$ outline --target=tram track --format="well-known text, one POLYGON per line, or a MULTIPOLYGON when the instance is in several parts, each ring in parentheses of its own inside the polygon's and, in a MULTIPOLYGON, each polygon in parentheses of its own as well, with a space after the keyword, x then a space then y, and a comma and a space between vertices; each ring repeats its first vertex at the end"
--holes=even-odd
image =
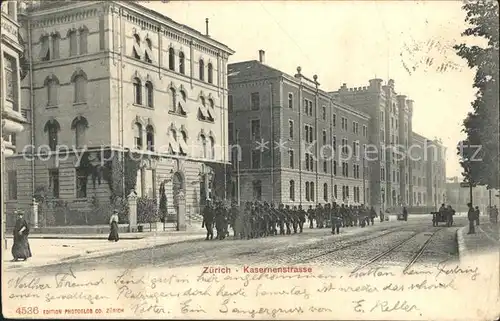
POLYGON ((426 241, 420 248, 417 253, 416 252, 410 261, 405 267, 403 270, 403 273, 407 272, 417 261, 422 255, 434 236, 439 232, 443 230, 445 228, 440 228, 432 233, 426 241))

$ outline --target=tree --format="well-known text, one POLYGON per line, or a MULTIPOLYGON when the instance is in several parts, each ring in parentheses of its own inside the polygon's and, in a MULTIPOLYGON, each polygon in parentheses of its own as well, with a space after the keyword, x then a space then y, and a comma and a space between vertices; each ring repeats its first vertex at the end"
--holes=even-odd
POLYGON ((146 197, 139 197, 137 200, 137 223, 149 223, 150 227, 150 231, 152 231, 152 224, 158 222, 159 219, 156 200, 146 197))
POLYGON ((465 36, 481 37, 488 42, 483 46, 461 44, 455 46, 458 55, 467 61, 470 68, 476 68, 476 72, 473 87, 477 89, 476 98, 472 103, 473 111, 468 114, 463 123, 463 131, 468 135, 464 145, 477 145, 480 149, 476 156, 479 160, 472 162, 467 161, 467 157, 463 158, 463 149, 459 148, 459 154, 462 159, 461 164, 465 171, 466 178, 481 185, 485 185, 489 188, 499 188, 499 168, 498 164, 499 158, 499 87, 499 6, 497 1, 479 0, 473 0, 467 2, 463 7, 467 14, 465 20, 470 26, 461 34, 465 36))
POLYGON ((159 192, 160 196, 159 207, 160 215, 160 219, 163 224, 163 230, 165 230, 165 224, 167 219, 168 211, 167 200, 165 188, 165 184, 163 181, 160 185, 159 192))

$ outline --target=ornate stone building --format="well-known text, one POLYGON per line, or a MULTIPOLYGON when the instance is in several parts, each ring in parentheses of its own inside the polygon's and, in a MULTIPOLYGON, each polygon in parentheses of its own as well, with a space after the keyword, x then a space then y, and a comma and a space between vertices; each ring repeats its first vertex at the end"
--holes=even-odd
POLYGON ((17 180, 16 172, 4 171, 5 157, 14 154, 16 148, 18 135, 23 129, 23 124, 27 121, 21 112, 21 106, 25 103, 21 99, 21 80, 25 75, 21 68, 23 51, 22 41, 19 35, 19 24, 17 18, 18 5, 17 1, 3 1, 1 4, 1 41, 0 54, 1 86, 0 90, 1 100, 1 132, 0 136, 1 142, 1 158, 0 162, 2 167, 1 182, 2 194, 2 210, 4 223, 6 218, 12 216, 10 211, 4 208, 4 201, 8 199, 16 200, 19 193, 14 184, 12 189, 8 187, 17 180))
MULTIPOLYGON (((18 139, 17 155, 10 157, 7 163, 8 170, 17 172, 17 188, 20 200, 25 201, 42 192, 49 199, 63 202, 68 209, 63 221, 60 217, 56 225, 78 224, 73 218, 88 210, 95 203, 103 204, 117 197, 125 196, 133 189, 140 195, 160 199, 160 191, 165 191, 170 215, 175 216, 181 204, 187 208, 187 223, 198 214, 200 205, 211 193, 223 197, 226 179, 225 168, 228 162, 227 149, 227 61, 233 50, 209 37, 208 31, 204 34, 133 2, 120 1, 44 2, 28 7, 21 20, 30 62, 30 74, 22 83, 22 95, 27 103, 21 107, 32 113, 32 125, 18 139)), ((105 223, 108 213, 104 213, 95 223, 105 223)))

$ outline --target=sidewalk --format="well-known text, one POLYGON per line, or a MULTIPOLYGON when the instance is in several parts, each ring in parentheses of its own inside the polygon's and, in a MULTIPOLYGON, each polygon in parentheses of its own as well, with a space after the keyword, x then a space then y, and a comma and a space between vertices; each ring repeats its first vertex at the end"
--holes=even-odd
POLYGON ((480 226, 475 226, 475 234, 467 234, 469 229, 468 225, 457 230, 457 239, 460 259, 461 261, 473 255, 478 254, 491 252, 500 250, 499 234, 500 224, 494 224, 486 221, 486 218, 480 226))
POLYGON ((111 242, 107 241, 107 235, 103 238, 103 234, 89 235, 36 235, 39 237, 30 237, 29 242, 33 257, 24 262, 11 262, 11 253, 12 239, 8 239, 8 244, 7 249, 3 245, 3 262, 4 270, 10 270, 22 268, 32 268, 74 260, 80 258, 90 258, 114 254, 122 252, 155 247, 164 245, 196 240, 203 240, 206 232, 200 229, 196 229, 184 232, 169 232, 121 233, 119 242, 111 242))

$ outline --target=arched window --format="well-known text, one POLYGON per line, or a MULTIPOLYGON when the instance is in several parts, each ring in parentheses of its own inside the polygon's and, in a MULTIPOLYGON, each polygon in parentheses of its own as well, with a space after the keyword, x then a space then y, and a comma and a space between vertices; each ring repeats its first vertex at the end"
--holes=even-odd
POLYGON ((215 141, 213 137, 209 137, 210 149, 210 157, 211 159, 215 159, 215 141))
POLYGON ((204 62, 201 58, 199 61, 199 79, 203 81, 204 81, 204 62))
POLYGON ((60 38, 61 38, 59 33, 56 33, 52 35, 52 47, 53 59, 59 59, 60 57, 59 58, 60 38))
POLYGON ((58 143, 58 132, 60 131, 60 127, 59 123, 55 120, 51 120, 46 123, 44 130, 48 135, 48 144, 51 151, 56 151, 58 143))
POLYGON ((295 184, 294 180, 290 180, 289 185, 289 196, 290 200, 295 201, 295 184))
POLYGON ((183 74, 185 74, 185 57, 183 52, 179 52, 179 72, 183 74))
POLYGON ((208 63, 207 68, 208 68, 207 72, 208 70, 208 83, 212 84, 213 82, 213 68, 212 63, 208 63))
POLYGON ((76 56, 78 52, 78 46, 77 31, 74 29, 73 29, 68 32, 69 44, 69 52, 70 50, 69 56, 76 56))
POLYGON ((88 122, 86 118, 79 116, 74 119, 71 125, 71 129, 75 131, 75 147, 78 148, 82 148, 85 146, 86 142, 86 132, 88 128, 88 122))
POLYGON ((314 202, 315 200, 314 184, 313 182, 310 182, 310 201, 314 202))
POLYGON ((337 185, 334 185, 334 198, 337 199, 338 198, 338 194, 337 185))
POLYGON ((176 90, 174 88, 170 88, 171 102, 170 111, 175 112, 176 112, 176 90))
POLYGON ((328 202, 328 187, 327 183, 324 183, 323 188, 323 198, 325 202, 328 202))
POLYGON ((148 63, 152 63, 152 43, 150 39, 148 38, 147 37, 146 42, 145 60, 148 63))
POLYGON ((186 155, 187 155, 188 146, 187 145, 187 133, 183 130, 180 131, 181 135, 180 139, 179 144, 181 148, 180 149, 180 154, 185 156, 186 155))
POLYGON ((134 90, 134 103, 138 105, 141 105, 142 103, 142 87, 141 80, 138 78, 134 78, 133 82, 134 90))
POLYGON ((309 182, 305 182, 305 191, 306 201, 310 201, 310 186, 309 182))
POLYGON ((133 53, 133 57, 137 59, 141 59, 141 52, 140 37, 136 34, 134 34, 134 38, 133 53))
POLYGON ((87 46, 88 29, 85 27, 84 27, 80 29, 79 41, 80 47, 80 54, 85 54, 88 52, 87 47, 87 46))
POLYGON ((77 103, 82 103, 86 101, 86 92, 87 80, 85 76, 86 75, 80 74, 76 76, 75 76, 73 80, 74 84, 74 102, 77 103))
POLYGON ((146 128, 146 134, 147 150, 152 151, 154 151, 154 130, 153 126, 149 125, 146 128))
POLYGON ((262 182, 259 180, 257 180, 252 182, 253 191, 253 195, 254 199, 259 200, 261 200, 262 196, 262 182))
POLYGON ((147 81, 145 87, 146 85, 147 99, 147 106, 152 108, 153 106, 153 92, 154 94, 153 84, 149 81, 147 81))
POLYGON ((47 89, 47 105, 50 106, 57 106, 58 104, 58 88, 59 84, 58 80, 54 77, 47 79, 46 83, 47 89))
POLYGON ((200 138, 202 145, 202 156, 203 158, 207 158, 207 144, 206 137, 203 135, 201 135, 200 138))
POLYGON ((170 47, 169 50, 169 69, 171 70, 175 70, 175 52, 174 48, 170 47))
POLYGON ((136 149, 142 149, 143 144, 142 135, 142 125, 139 123, 135 123, 134 128, 134 144, 136 149))

